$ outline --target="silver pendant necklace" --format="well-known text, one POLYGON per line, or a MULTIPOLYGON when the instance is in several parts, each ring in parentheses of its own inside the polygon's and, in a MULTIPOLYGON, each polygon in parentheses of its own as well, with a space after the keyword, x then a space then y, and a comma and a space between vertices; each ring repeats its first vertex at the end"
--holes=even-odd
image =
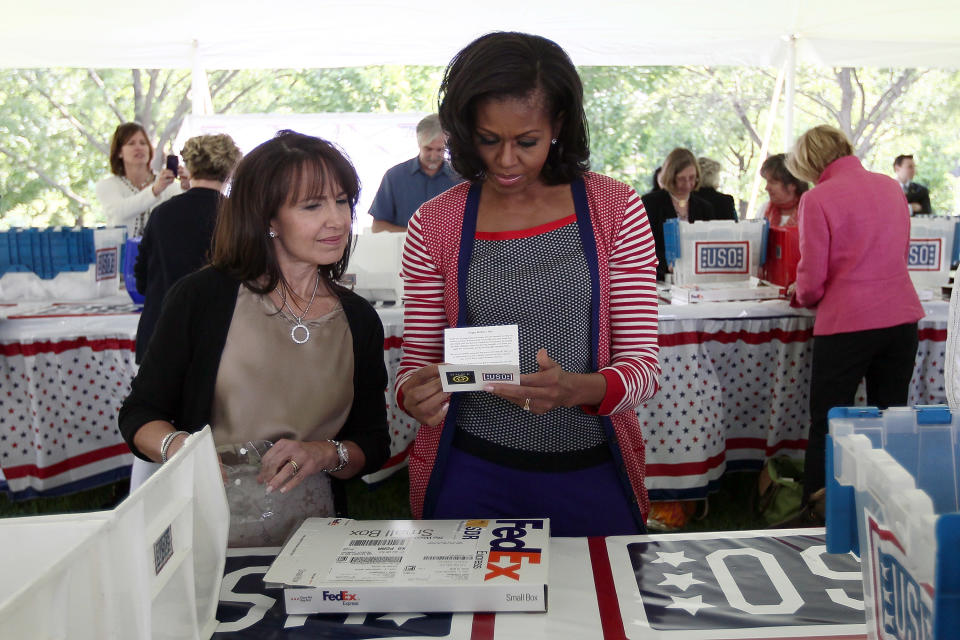
POLYGON ((286 296, 282 288, 277 288, 283 304, 295 319, 296 323, 291 330, 290 335, 293 342, 297 344, 304 344, 309 340, 310 336, 309 328, 303 322, 317 294, 319 283, 319 273, 318 271, 313 293, 302 314, 299 317, 293 310, 287 302, 286 296), (298 331, 302 331, 302 339, 298 338, 298 331))

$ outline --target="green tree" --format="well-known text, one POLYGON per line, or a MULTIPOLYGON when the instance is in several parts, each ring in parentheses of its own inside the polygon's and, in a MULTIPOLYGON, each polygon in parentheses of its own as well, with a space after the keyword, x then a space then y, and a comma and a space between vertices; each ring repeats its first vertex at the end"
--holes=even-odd
MULTIPOLYGON (((132 119, 143 123, 157 147, 157 168, 190 109, 190 73, 184 70, 49 69, 0 71, 0 224, 79 224, 102 220, 93 185, 107 172, 107 148, 115 125, 132 119)), ((722 187, 740 199, 742 210, 760 162, 760 149, 776 75, 772 69, 733 67, 582 67, 586 108, 591 134, 592 168, 632 184, 642 193, 649 189, 651 174, 673 147, 684 146, 723 163, 722 187)), ((868 168, 889 173, 894 155, 912 152, 918 157, 918 180, 930 186, 934 208, 940 213, 952 212, 960 166, 960 141, 948 133, 960 126, 960 73, 932 70, 830 69, 803 67, 797 71, 796 131, 826 122, 847 130, 868 168)), ((218 71, 208 74, 215 113, 306 113, 435 111, 442 67, 385 65, 359 68, 218 71)), ((782 130, 778 123, 768 152, 784 151, 782 130)))

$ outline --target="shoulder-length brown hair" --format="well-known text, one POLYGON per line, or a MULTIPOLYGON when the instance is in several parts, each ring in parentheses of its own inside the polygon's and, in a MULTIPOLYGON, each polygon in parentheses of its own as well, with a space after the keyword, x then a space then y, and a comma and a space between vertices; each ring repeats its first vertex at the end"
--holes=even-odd
POLYGON ((126 142, 138 132, 143 134, 147 142, 149 150, 148 167, 152 162, 154 155, 154 149, 148 135, 141 124, 134 122, 129 122, 121 124, 117 127, 113 135, 110 146, 110 165, 111 171, 114 175, 121 176, 125 175, 123 162, 119 155, 121 149, 126 142))
POLYGON ((486 168, 475 146, 477 106, 484 100, 510 98, 524 99, 540 92, 551 122, 560 121, 560 129, 541 172, 541 178, 547 185, 566 184, 583 175, 589 168, 589 134, 583 106, 583 90, 581 80, 570 58, 558 44, 541 36, 514 32, 494 32, 479 37, 457 53, 447 67, 440 88, 439 118, 448 136, 448 146, 453 167, 463 177, 472 181, 482 181, 486 168))
POLYGON ((695 155, 689 149, 683 148, 674 148, 668 155, 663 164, 659 179, 662 186, 671 193, 676 190, 676 183, 677 175, 688 167, 693 166, 696 171, 696 183, 694 189, 699 186, 701 179, 701 175, 700 168, 695 155))
MULTIPOLYGON (((273 242, 268 236, 270 222, 277 214, 281 206, 305 199, 322 196, 324 192, 341 191, 347 195, 353 223, 360 190, 360 182, 355 168, 342 151, 328 141, 283 129, 272 139, 260 145, 243 158, 236 169, 228 198, 222 199, 213 238, 212 265, 241 281, 252 291, 263 294, 273 290, 282 279, 273 242)), ((319 273, 331 290, 341 292, 347 290, 337 282, 346 270, 353 243, 352 234, 343 255, 335 264, 318 266, 319 273)))

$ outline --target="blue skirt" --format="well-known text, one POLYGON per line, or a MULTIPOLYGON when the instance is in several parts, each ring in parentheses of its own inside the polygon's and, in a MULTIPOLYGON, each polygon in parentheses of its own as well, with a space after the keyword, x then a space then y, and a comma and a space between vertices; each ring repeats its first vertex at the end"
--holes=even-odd
POLYGON ((631 504, 632 495, 626 494, 612 461, 583 469, 559 472, 547 472, 519 470, 487 461, 451 446, 443 484, 440 488, 433 517, 438 519, 499 518, 529 517, 550 519, 551 536, 563 537, 631 535, 646 533, 635 518, 631 504))

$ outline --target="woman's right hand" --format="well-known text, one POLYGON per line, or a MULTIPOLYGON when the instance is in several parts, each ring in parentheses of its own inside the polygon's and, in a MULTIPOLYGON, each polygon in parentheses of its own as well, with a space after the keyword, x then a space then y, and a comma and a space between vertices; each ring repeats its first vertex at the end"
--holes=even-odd
POLYGON ((157 177, 152 187, 153 194, 158 197, 176 178, 176 177, 170 169, 163 169, 157 177))
POLYGON ((449 405, 450 394, 443 391, 437 364, 422 367, 414 372, 401 388, 403 399, 404 410, 421 424, 431 426, 440 424, 445 418, 449 405))

